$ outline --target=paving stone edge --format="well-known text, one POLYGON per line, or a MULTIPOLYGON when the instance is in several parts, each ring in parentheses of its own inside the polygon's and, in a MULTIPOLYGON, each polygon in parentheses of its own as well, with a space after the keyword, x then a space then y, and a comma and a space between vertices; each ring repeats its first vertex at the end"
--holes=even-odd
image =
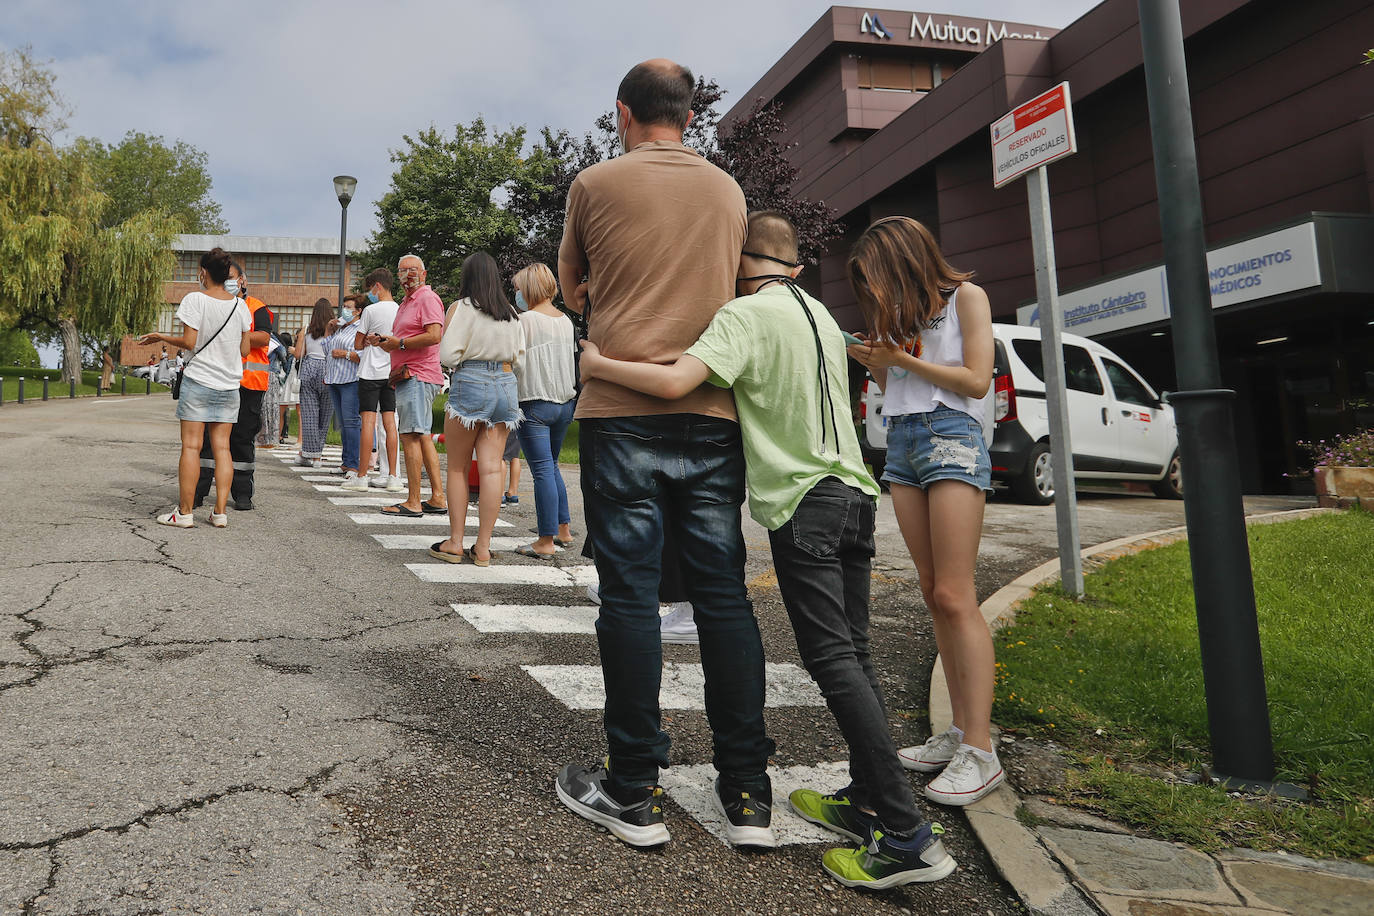
MULTIPOLYGON (((1021 800, 1005 781, 999 788, 975 804, 964 809, 969 825, 1001 874, 1031 913, 1042 916, 1087 916, 1101 912, 1090 896, 1077 886, 1034 831, 1015 817, 1021 800)), ((1019 606, 1037 587, 1059 578, 1059 559, 1053 559, 1023 574, 987 598, 979 608, 993 631, 1010 622, 1019 606)), ((1105 542, 1080 551, 1084 561, 1107 559, 1186 539, 1187 526, 1178 526, 1105 542)), ((942 731, 950 725, 952 714, 942 664, 936 658, 929 690, 929 712, 933 734, 942 731)), ((1260 514, 1246 518, 1247 526, 1302 519, 1342 511, 1334 508, 1312 508, 1260 514)))

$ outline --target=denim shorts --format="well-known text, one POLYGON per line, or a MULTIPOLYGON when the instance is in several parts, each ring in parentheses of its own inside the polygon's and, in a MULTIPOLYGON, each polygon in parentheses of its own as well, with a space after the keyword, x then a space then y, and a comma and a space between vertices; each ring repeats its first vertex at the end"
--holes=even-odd
POLYGON ((518 386, 513 372, 502 363, 482 360, 470 360, 460 365, 451 376, 446 415, 470 429, 480 424, 491 426, 502 424, 510 431, 514 431, 523 419, 518 400, 518 386))
POLYGON ((175 414, 179 420, 208 423, 234 423, 238 419, 240 404, 239 388, 224 391, 209 388, 183 375, 175 414))
POLYGON ((889 418, 886 464, 882 479, 889 483, 923 488, 939 480, 959 480, 991 493, 991 466, 980 421, 961 411, 944 406, 929 412, 897 415, 889 418))
POLYGON ((433 423, 432 404, 440 386, 426 382, 416 378, 410 378, 399 383, 396 388, 396 419, 398 432, 402 434, 415 433, 431 434, 433 423))

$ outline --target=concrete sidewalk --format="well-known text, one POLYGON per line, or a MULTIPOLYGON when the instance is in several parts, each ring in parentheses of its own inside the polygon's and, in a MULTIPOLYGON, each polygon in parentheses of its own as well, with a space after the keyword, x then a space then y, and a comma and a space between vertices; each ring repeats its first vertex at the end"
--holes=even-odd
MULTIPOLYGON (((1212 856, 1184 845, 1136 836, 1128 827, 1034 796, 1020 798, 1008 782, 965 811, 969 824, 999 870, 1031 913, 1070 916, 1104 913, 1114 916, 1195 916, 1257 914, 1364 916, 1374 912, 1374 867, 1352 862, 1312 860, 1302 856, 1234 849, 1212 856)), ((990 596, 980 607, 993 629, 1010 621, 1019 605, 1036 587, 1058 579, 1059 565, 1055 559, 1025 574, 990 596)), ((1186 538, 1186 528, 1174 528, 1108 542, 1083 551, 1083 559, 1099 561, 1186 538)), ((945 730, 952 719, 942 665, 934 665, 930 691, 930 715, 933 733, 945 730)), ((1335 510, 1307 509, 1254 516, 1247 523, 1256 524, 1307 517, 1335 510)), ((1003 736, 1004 746, 1015 739, 1003 736)))

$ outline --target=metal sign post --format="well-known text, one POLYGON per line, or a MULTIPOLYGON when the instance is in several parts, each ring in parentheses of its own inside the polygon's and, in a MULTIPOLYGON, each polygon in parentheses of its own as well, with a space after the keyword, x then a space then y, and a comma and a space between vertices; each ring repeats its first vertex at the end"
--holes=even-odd
POLYGON ((990 126, 994 165, 994 187, 999 187, 1026 175, 1040 325, 1043 372, 1047 404, 1062 588, 1081 599, 1084 589, 1063 354, 1061 342, 1062 318, 1059 305, 1046 165, 1077 152, 1068 82, 1064 82, 1013 110, 990 126))

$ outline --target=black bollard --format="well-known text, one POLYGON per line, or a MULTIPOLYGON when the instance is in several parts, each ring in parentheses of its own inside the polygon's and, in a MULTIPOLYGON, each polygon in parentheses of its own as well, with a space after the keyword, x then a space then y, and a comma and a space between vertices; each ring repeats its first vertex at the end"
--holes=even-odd
POLYGON ((21 375, 18 379, 18 395, 17 400, 19 404, 23 404, 25 400, 25 379, 21 375))
POLYGON ((45 376, 43 379, 42 398, 43 402, 49 400, 49 378, 45 376))
POLYGON ((151 394, 151 376, 145 376, 145 394, 151 394))
POLYGON ((76 396, 76 382, 74 379, 69 381, 69 399, 74 399, 76 396))
POLYGON ((121 377, 121 395, 127 394, 127 375, 121 377))

